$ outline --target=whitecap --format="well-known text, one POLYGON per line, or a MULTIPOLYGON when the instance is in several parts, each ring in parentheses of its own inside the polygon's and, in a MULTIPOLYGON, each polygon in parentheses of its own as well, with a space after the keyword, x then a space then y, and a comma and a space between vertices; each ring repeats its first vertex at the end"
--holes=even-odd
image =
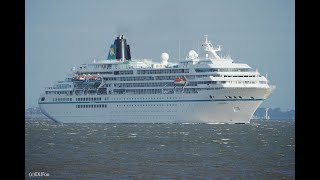
POLYGON ((189 132, 180 132, 180 134, 187 135, 189 135, 189 132))
POLYGON ((78 134, 76 133, 66 133, 69 134, 78 134))

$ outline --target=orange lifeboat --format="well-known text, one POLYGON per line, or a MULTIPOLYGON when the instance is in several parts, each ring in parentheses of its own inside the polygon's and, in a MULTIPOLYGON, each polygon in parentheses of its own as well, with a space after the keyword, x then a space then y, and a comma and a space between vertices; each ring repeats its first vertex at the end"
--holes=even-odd
POLYGON ((180 86, 178 85, 182 86, 185 85, 186 81, 187 80, 183 77, 177 77, 176 79, 175 77, 174 84, 180 86))

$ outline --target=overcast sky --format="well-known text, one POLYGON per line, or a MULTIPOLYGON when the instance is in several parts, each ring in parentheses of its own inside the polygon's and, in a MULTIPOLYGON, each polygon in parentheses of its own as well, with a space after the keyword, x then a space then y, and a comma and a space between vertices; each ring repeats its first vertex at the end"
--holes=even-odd
POLYGON ((110 45, 119 33, 123 33, 131 47, 131 54, 133 58, 151 58, 158 62, 161 53, 165 51, 170 55, 169 62, 176 62, 179 58, 179 40, 180 42, 180 58, 184 59, 188 51, 192 49, 198 50, 198 42, 204 40, 203 34, 207 34, 212 43, 222 45, 224 55, 230 53, 233 61, 247 64, 265 76, 267 72, 270 83, 277 86, 273 94, 260 107, 279 107, 285 110, 295 108, 295 5, 293 0, 189 0, 87 0, 26 0, 25 29, 25 81, 25 96, 26 106, 37 105, 37 100, 44 87, 52 85, 54 81, 63 80, 70 69, 83 63, 106 58, 110 45))

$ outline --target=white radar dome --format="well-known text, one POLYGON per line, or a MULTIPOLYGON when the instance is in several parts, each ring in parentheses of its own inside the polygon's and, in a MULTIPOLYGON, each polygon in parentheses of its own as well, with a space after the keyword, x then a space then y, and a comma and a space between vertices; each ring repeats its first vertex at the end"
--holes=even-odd
POLYGON ((161 57, 161 61, 168 61, 169 58, 169 54, 164 52, 163 54, 162 52, 160 59, 161 57))
POLYGON ((198 53, 197 55, 196 51, 192 50, 190 50, 188 54, 188 59, 194 59, 198 58, 198 53))

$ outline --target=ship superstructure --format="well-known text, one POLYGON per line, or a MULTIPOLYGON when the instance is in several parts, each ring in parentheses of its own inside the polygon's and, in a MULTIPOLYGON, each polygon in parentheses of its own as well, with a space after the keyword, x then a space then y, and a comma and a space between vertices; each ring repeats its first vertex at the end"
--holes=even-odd
POLYGON ((72 69, 70 75, 63 81, 59 81, 52 87, 48 87, 39 99, 39 105, 43 113, 54 121, 68 123, 175 123, 249 123, 250 119, 257 108, 271 93, 275 87, 268 85, 268 80, 256 70, 252 70, 247 64, 235 63, 229 56, 221 57, 216 53, 222 50, 220 46, 214 47, 207 37, 202 45, 206 54, 205 58, 200 58, 197 52, 193 50, 189 51, 186 59, 175 63, 169 63, 169 56, 166 52, 161 54, 161 62, 154 62, 149 59, 132 59, 129 46, 124 36, 120 35, 111 46, 107 59, 84 64, 72 69))

